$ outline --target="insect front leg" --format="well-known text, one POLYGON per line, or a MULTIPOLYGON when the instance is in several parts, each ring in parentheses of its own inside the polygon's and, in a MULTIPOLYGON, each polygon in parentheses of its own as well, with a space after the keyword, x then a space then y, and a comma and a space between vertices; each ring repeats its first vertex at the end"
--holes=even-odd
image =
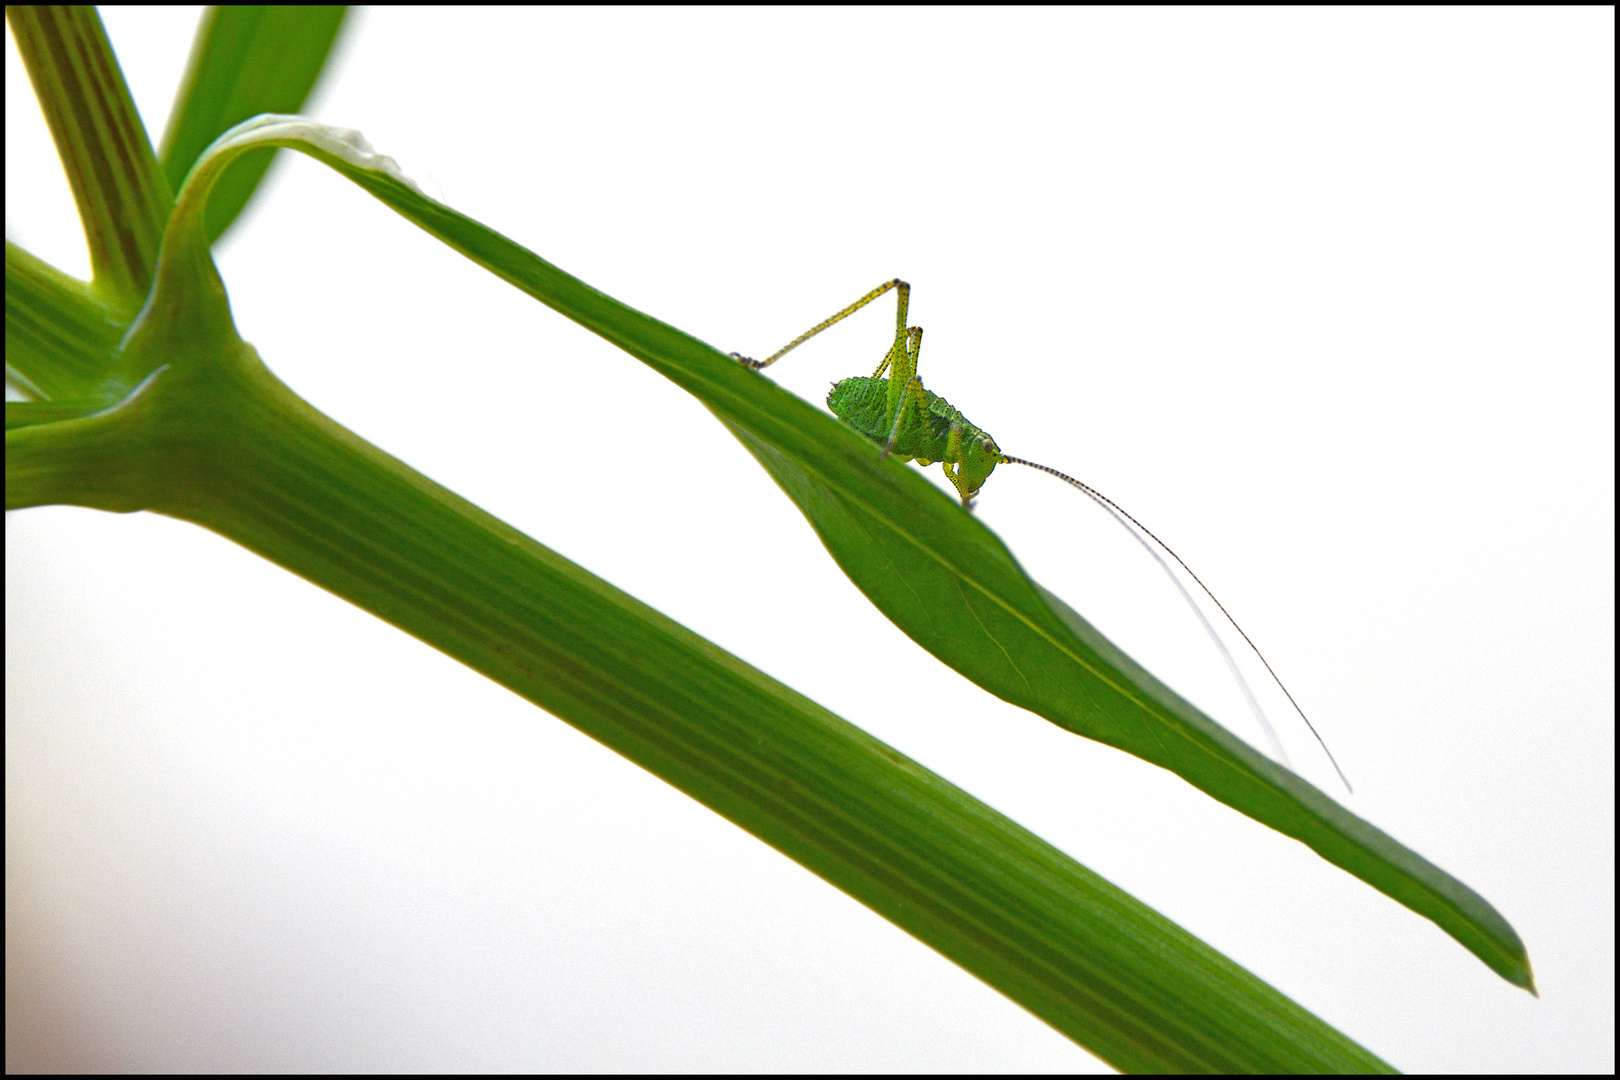
POLYGON ((941 463, 946 476, 958 491, 964 509, 969 509, 972 495, 976 493, 976 487, 970 492, 965 485, 967 481, 962 471, 964 448, 964 425, 960 422, 954 422, 951 427, 946 442, 945 454, 941 463))

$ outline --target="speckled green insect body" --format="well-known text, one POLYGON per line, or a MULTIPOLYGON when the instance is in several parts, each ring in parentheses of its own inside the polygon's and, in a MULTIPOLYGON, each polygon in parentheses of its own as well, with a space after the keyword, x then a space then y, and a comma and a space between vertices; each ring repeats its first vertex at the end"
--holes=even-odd
POLYGON ((940 461, 966 508, 997 464, 1011 460, 1002 454, 994 440, 943 398, 925 389, 916 371, 923 329, 906 325, 910 286, 897 278, 878 287, 854 303, 803 334, 762 362, 732 353, 739 362, 756 370, 771 364, 791 350, 891 290, 897 290, 896 340, 872 376, 847 378, 835 384, 827 399, 828 408, 839 418, 901 460, 915 460, 924 467, 940 461))

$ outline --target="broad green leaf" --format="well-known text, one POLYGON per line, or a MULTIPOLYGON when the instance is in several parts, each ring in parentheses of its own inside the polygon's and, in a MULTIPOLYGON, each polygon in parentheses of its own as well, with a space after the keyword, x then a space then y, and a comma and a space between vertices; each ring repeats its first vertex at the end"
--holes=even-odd
POLYGON ((1505 918, 1473 890, 1236 738, 1131 660, 1074 612, 1032 582, 996 536, 910 468, 878 456, 878 448, 851 430, 690 336, 607 297, 497 233, 425 196, 355 136, 288 117, 261 117, 222 137, 209 153, 225 155, 265 143, 297 147, 337 169, 415 223, 537 299, 629 352, 703 401, 754 454, 805 514, 835 559, 862 591, 913 640, 992 693, 1074 731, 1169 769, 1218 800, 1293 838, 1440 926, 1509 982, 1533 991, 1533 978, 1523 944, 1505 918))
MULTIPOLYGON (((348 599, 549 710, 768 842, 975 974, 1120 1069, 1139 1071, 1386 1071, 1386 1064, 1182 930, 1013 823, 892 749, 425 478, 316 412, 278 381, 237 335, 204 232, 201 201, 228 154, 201 161, 184 191, 165 238, 150 299, 125 336, 109 375, 146 374, 122 402, 88 415, 39 419, 7 434, 7 507, 66 502, 118 511, 152 510, 201 524, 348 599)), ((316 155, 409 190, 354 140, 304 125, 316 155)), ((62 303, 58 317, 94 323, 95 311, 62 303)))
POLYGON ((184 330, 137 345, 149 359, 176 354, 121 406, 94 417, 14 431, 7 440, 8 505, 61 500, 116 510, 151 509, 204 525, 385 619, 560 717, 762 839, 993 986, 1114 1066, 1127 1071, 1384 1072, 1389 1066, 1200 941, 1009 820, 886 745, 360 440, 298 400, 259 363, 250 346, 206 354, 184 330))

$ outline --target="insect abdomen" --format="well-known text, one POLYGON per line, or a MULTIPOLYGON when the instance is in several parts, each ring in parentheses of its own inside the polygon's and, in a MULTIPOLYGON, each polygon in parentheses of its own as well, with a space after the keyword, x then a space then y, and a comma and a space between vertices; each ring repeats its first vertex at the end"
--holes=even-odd
POLYGON ((891 420, 886 416, 888 385, 886 379, 858 376, 845 379, 835 384, 826 399, 827 406, 835 415, 870 439, 881 443, 887 440, 891 420))
MULTIPOLYGON (((965 423, 956 410, 937 395, 924 390, 921 407, 911 407, 903 418, 892 449, 893 455, 902 459, 914 458, 924 465, 946 458, 951 427, 958 422, 965 423)), ((887 443, 894 418, 888 409, 888 380, 874 377, 852 377, 835 384, 827 399, 828 406, 835 415, 877 444, 887 443)))

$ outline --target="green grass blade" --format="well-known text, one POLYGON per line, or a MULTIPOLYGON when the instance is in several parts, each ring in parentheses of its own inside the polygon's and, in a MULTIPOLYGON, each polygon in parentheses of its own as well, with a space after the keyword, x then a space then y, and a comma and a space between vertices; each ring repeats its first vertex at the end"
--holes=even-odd
POLYGON ((316 412, 273 376, 236 334, 197 214, 183 201, 164 244, 154 295, 123 343, 125 366, 151 373, 120 404, 90 415, 31 424, 7 433, 7 507, 63 502, 119 511, 152 510, 208 527, 367 610, 547 709, 768 842, 1006 994, 1115 1066, 1132 1071, 1387 1071, 1385 1063, 1211 949, 1026 831, 892 749, 427 479, 316 412))
POLYGON ((542 302, 624 349, 699 398, 745 443, 805 514, 843 570, 893 622, 937 657, 986 689, 1065 728, 1133 754, 1174 772, 1220 801, 1307 845, 1327 859, 1437 924, 1509 982, 1533 991, 1533 978, 1524 946, 1511 926, 1481 895, 1236 738, 1133 662, 1076 614, 1032 582, 996 536, 911 468, 886 459, 865 438, 689 335, 613 300, 495 232, 424 195, 352 136, 288 117, 262 117, 219 140, 216 153, 266 142, 298 148, 337 169, 416 224, 542 302))
MULTIPOLYGON (((73 399, 97 396, 105 390, 116 347, 133 313, 102 302, 86 283, 66 275, 9 241, 6 245, 5 286, 5 345, 8 382, 29 397, 41 399, 73 399)), ((112 405, 122 394, 115 392, 104 397, 103 405, 112 405)))
POLYGON ((365 443, 296 399, 246 352, 210 387, 160 373, 120 409, 85 420, 31 428, 8 435, 8 494, 57 484, 55 496, 115 509, 149 508, 204 525, 392 623, 565 720, 754 834, 956 962, 1121 1070, 1133 1071, 1385 1071, 1384 1063, 1220 954, 1009 820, 886 745, 365 443))
MULTIPOLYGON (((241 6, 209 6, 201 19, 158 155, 165 174, 175 191, 199 155, 219 135, 236 124, 260 113, 294 113, 300 111, 322 72, 348 11, 345 6, 241 6)), ((259 185, 276 151, 266 148, 238 158, 215 185, 207 204, 205 228, 211 244, 234 222, 259 185)))
POLYGON ((95 293, 118 305, 135 311, 148 293, 162 235, 172 206, 172 189, 162 173, 98 14, 92 7, 41 7, 7 7, 7 18, 65 170, 89 246, 95 293))
MULTIPOLYGON (((1444 871, 1338 804, 1302 778, 1257 752, 1134 662, 1061 600, 1024 577, 1004 548, 1005 564, 986 556, 989 573, 971 566, 986 548, 966 557, 918 529, 894 509, 869 506, 820 473, 728 421, 728 425, 805 514, 836 561, 867 596, 912 639, 982 687, 1065 728, 1167 768, 1222 802, 1310 846, 1315 852, 1432 920, 1511 983, 1534 989, 1526 952, 1514 929, 1484 898, 1444 871)), ((918 497, 935 499, 953 513, 960 513, 954 503, 929 485, 918 497)))

